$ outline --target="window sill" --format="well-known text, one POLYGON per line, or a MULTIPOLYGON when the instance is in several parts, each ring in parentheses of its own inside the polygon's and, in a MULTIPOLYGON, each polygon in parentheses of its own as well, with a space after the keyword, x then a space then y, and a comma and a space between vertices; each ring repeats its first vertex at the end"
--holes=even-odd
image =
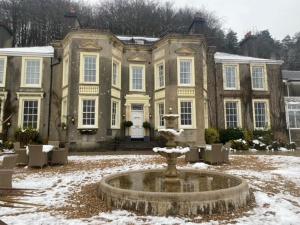
POLYGON ((82 134, 92 135, 97 133, 98 128, 78 128, 79 132, 82 134))
POLYGON ((159 91, 165 89, 165 86, 157 88, 155 88, 155 91, 159 91))

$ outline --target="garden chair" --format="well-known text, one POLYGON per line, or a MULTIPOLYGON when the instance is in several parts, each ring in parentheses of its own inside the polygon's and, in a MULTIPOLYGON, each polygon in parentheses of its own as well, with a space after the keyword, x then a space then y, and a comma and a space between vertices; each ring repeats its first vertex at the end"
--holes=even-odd
POLYGON ((12 178, 13 170, 9 169, 0 169, 0 188, 12 188, 12 178))
POLYGON ((63 165, 68 163, 68 147, 64 147, 66 148, 55 148, 52 152, 51 165, 63 165))
POLYGON ((29 161, 28 166, 33 167, 38 167, 42 168, 44 166, 48 164, 47 152, 43 152, 43 146, 41 145, 30 145, 28 146, 29 150, 29 161))
POLYGON ((25 148, 21 148, 20 146, 20 142, 14 142, 14 150, 17 155, 17 159, 16 164, 19 165, 26 165, 28 164, 28 160, 29 158, 26 152, 26 149, 25 148))
POLYGON ((212 144, 212 149, 210 150, 206 150, 204 154, 204 161, 211 164, 218 164, 222 162, 222 151, 221 153, 222 148, 222 144, 212 144))
POLYGON ((17 156, 16 154, 12 154, 14 155, 10 155, 4 156, 2 163, 0 166, 0 169, 12 169, 14 168, 16 164, 17 156))

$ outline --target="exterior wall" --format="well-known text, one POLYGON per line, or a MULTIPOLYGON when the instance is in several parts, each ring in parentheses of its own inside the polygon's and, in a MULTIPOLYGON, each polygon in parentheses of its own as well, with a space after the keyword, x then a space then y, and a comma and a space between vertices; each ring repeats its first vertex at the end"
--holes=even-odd
POLYGON ((0 48, 8 48, 12 47, 13 43, 13 38, 11 34, 9 32, 5 27, 0 25, 0 48))

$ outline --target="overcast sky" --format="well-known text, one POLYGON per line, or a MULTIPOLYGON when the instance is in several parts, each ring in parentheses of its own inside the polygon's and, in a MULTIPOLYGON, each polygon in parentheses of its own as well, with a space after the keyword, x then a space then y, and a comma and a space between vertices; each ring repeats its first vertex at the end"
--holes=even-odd
MULTIPOLYGON (((170 0, 175 3, 175 7, 181 7, 188 6, 201 9, 203 7, 215 13, 215 15, 221 19, 224 28, 227 29, 231 28, 238 33, 239 38, 241 38, 249 31, 254 31, 252 32, 268 29, 274 38, 280 40, 284 38, 288 34, 292 36, 297 32, 300 32, 300 0, 170 0)), ((85 0, 92 3, 104 1, 102 0, 85 0)), ((158 0, 161 1, 170 1, 168 0, 158 0)))

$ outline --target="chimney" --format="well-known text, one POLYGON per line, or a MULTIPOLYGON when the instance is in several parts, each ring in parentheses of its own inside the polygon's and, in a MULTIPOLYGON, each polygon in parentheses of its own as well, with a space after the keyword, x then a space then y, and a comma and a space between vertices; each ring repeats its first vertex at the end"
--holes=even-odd
POLYGON ((189 34, 206 34, 207 32, 207 23, 205 19, 198 13, 197 13, 194 18, 192 23, 189 28, 189 34))
POLYGON ((80 28, 80 23, 78 19, 77 14, 74 8, 72 6, 69 11, 65 13, 64 18, 64 25, 63 36, 66 37, 64 36, 72 30, 72 29, 76 29, 80 28))

